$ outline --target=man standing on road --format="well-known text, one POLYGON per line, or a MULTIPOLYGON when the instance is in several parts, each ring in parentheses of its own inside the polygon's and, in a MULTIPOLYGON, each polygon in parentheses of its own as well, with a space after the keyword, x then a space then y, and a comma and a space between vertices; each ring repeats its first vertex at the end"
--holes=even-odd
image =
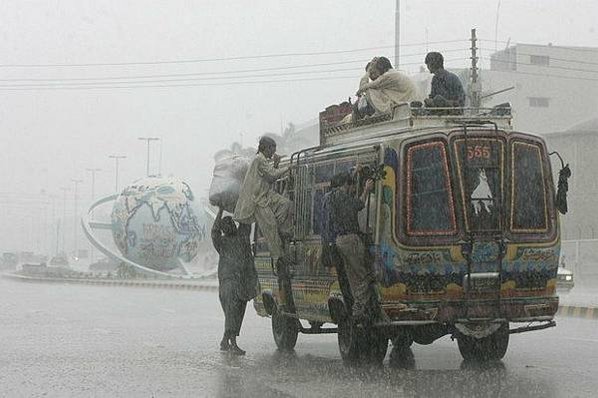
POLYGON ((257 275, 251 250, 249 237, 252 225, 240 224, 238 228, 230 216, 222 218, 223 209, 220 209, 212 228, 211 237, 214 246, 219 255, 218 273, 219 287, 219 299, 225 315, 225 330, 220 346, 220 351, 228 351, 236 355, 244 355, 245 351, 238 347, 236 338, 239 334, 244 316, 247 302, 254 298, 257 294, 257 275))
POLYGON ((273 183, 288 173, 289 167, 279 168, 280 157, 276 153, 276 143, 271 137, 262 137, 259 142, 257 154, 250 165, 240 190, 239 197, 235 209, 233 218, 241 224, 250 224, 256 221, 261 232, 267 241, 271 257, 276 267, 279 280, 279 287, 281 292, 280 299, 283 306, 290 300, 289 264, 286 259, 283 238, 287 238, 291 235, 292 227, 292 205, 291 201, 274 191, 272 187, 273 183))
POLYGON ((339 189, 332 191, 329 198, 329 222, 336 233, 336 246, 344 264, 354 300, 352 312, 354 321, 360 323, 372 321, 376 317, 383 321, 387 319, 380 307, 376 291, 376 282, 373 270, 366 258, 366 248, 359 229, 358 214, 366 205, 368 197, 374 186, 374 182, 371 178, 366 181, 361 197, 357 198, 354 193, 355 189, 354 177, 346 173, 344 177, 334 177, 343 179, 344 185, 339 189))

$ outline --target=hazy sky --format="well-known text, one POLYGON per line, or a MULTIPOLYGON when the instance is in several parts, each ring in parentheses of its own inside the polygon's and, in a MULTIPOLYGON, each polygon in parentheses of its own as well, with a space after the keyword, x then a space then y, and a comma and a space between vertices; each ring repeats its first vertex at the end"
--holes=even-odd
MULTIPOLYGON (((393 55, 395 1, 282 1, 278 0, 244 1, 209 0, 129 1, 70 0, 0 1, 2 53, 0 57, 0 85, 20 89, 12 92, 3 87, 0 94, 0 128, 2 132, 2 191, 38 192, 42 189, 58 195, 60 186, 72 186, 71 178, 84 178, 82 201, 89 202, 89 175, 84 168, 97 167, 104 169, 97 177, 97 195, 111 193, 115 171, 107 154, 115 153, 128 155, 121 165, 122 183, 143 176, 145 169, 145 147, 137 136, 163 137, 162 173, 178 175, 186 179, 198 194, 204 194, 212 167, 212 153, 243 136, 244 144, 254 144, 260 133, 278 130, 289 121, 299 123, 316 118, 320 110, 353 94, 365 61, 375 54, 393 55), (180 85, 184 87, 118 88, 109 80, 102 88, 61 90, 51 85, 35 90, 21 90, 39 82, 12 79, 100 78, 146 76, 163 76, 149 81, 174 79, 179 81, 150 83, 180 85), (355 50, 375 47, 368 51, 221 61, 168 63, 149 65, 49 66, 35 67, 22 65, 121 63, 203 60, 246 56, 355 50), (302 81, 239 85, 238 71, 342 62, 348 63, 245 74, 266 76, 243 80, 298 80, 302 81), (221 75, 196 75, 191 78, 204 80, 184 81, 174 75, 225 71, 236 73, 221 75), (316 70, 329 72, 305 73, 316 70)), ((449 66, 466 65, 469 31, 477 26, 481 44, 483 57, 493 52, 498 1, 442 1, 402 0, 402 69, 411 72, 419 70, 426 49, 445 51, 449 66), (423 44, 447 40, 455 42, 440 44, 423 44)), ((501 1, 498 28, 498 48, 505 47, 504 41, 562 45, 597 46, 598 1, 535 1, 501 1)), ((158 146, 154 146, 152 170, 157 170, 158 146)))

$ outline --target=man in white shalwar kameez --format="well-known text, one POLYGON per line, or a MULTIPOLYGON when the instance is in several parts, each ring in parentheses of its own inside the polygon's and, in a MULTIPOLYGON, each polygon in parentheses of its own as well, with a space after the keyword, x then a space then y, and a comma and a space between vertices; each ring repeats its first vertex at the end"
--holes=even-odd
POLYGON ((276 153, 276 144, 274 140, 268 137, 262 137, 259 142, 258 152, 250 165, 240 190, 239 197, 235 209, 233 219, 239 223, 250 224, 256 221, 260 231, 267 241, 273 263, 276 266, 281 294, 280 300, 283 305, 290 301, 290 283, 289 266, 285 256, 284 244, 281 235, 286 237, 290 236, 293 224, 292 219, 292 202, 273 190, 272 186, 275 181, 283 177, 289 171, 288 167, 279 168, 280 157, 276 153))
POLYGON ((365 95, 369 104, 375 109, 376 113, 390 113, 393 107, 402 103, 408 103, 418 99, 418 92, 416 86, 408 76, 392 68, 390 61, 385 57, 380 57, 373 60, 374 64, 369 66, 368 76, 373 80, 367 81, 364 76, 360 82, 360 86, 357 94, 358 96, 365 95))
POLYGON ((238 222, 248 224, 256 221, 262 234, 267 240, 270 252, 275 261, 284 254, 280 232, 288 234, 292 225, 291 218, 291 202, 287 199, 273 190, 272 185, 275 181, 283 177, 289 171, 288 167, 278 168, 280 157, 275 154, 276 144, 274 140, 268 137, 261 137, 258 151, 249 167, 244 181, 241 187, 233 218, 238 222))

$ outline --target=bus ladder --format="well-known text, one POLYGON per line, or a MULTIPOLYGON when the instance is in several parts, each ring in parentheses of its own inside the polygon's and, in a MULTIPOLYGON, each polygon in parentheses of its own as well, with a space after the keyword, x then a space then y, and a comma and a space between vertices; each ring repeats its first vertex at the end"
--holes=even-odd
MULTIPOLYGON (((464 202, 467 208, 473 208, 476 202, 491 203, 497 211, 497 229, 474 229, 474 225, 466 225, 468 230, 467 249, 462 251, 466 258, 467 272, 467 288, 465 291, 466 302, 465 304, 466 308, 465 319, 471 319, 470 312, 472 306, 471 292, 472 256, 475 242, 495 242, 498 250, 496 262, 496 271, 498 275, 496 294, 496 310, 495 319, 502 319, 502 307, 501 294, 503 261, 506 248, 504 236, 504 208, 503 203, 504 195, 503 188, 499 180, 499 188, 495 198, 482 198, 474 197, 464 198, 464 202)), ((468 123, 463 123, 463 127, 465 146, 464 160, 465 188, 464 192, 469 192, 469 177, 473 167, 471 166, 467 155, 468 146, 468 123)), ((469 123, 469 125, 481 126, 487 124, 492 124, 494 128, 494 137, 498 144, 501 140, 496 123, 488 121, 469 123)), ((504 172, 501 167, 499 154, 495 163, 483 167, 486 170, 495 170, 499 176, 504 172)))
MULTIPOLYGON (((289 176, 286 182, 286 188, 283 181, 276 182, 277 191, 282 195, 286 189, 288 199, 293 202, 295 222, 295 226, 292 238, 282 239, 286 256, 295 267, 297 263, 297 254, 295 249, 293 259, 290 255, 290 247, 303 239, 304 233, 303 229, 306 224, 304 219, 299 220, 298 217, 305 218, 306 214, 304 207, 307 202, 305 195, 305 191, 302 186, 304 179, 302 173, 305 173, 299 168, 301 156, 306 157, 308 151, 318 148, 319 147, 312 147, 293 153, 290 158, 289 165, 289 176)), ((296 310, 294 303, 292 284, 292 280, 294 275, 291 265, 287 263, 286 278, 279 276, 276 267, 272 259, 271 260, 272 273, 279 279, 279 290, 284 288, 285 300, 287 302, 286 315, 295 316, 296 310)))

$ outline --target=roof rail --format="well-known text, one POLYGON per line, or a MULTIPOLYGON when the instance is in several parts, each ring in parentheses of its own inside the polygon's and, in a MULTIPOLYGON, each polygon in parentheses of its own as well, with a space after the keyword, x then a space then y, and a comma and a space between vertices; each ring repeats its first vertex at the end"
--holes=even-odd
POLYGON ((326 146, 357 141, 378 136, 385 136, 393 132, 397 133, 420 130, 424 131, 436 128, 448 128, 457 124, 478 125, 493 124, 498 128, 512 130, 511 104, 506 103, 490 108, 473 108, 469 107, 435 108, 411 107, 406 103, 395 106, 390 113, 383 113, 355 121, 343 122, 353 110, 347 102, 337 106, 332 106, 320 113, 320 146, 326 146))

